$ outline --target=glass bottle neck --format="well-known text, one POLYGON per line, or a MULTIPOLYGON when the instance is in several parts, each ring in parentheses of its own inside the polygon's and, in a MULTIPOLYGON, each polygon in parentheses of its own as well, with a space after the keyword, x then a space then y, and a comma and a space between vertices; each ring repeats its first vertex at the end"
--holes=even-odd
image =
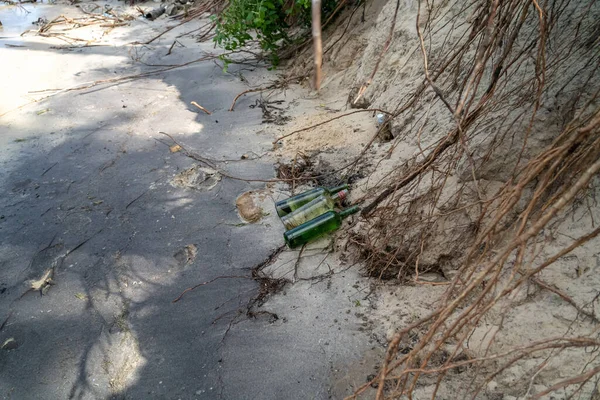
POLYGON ((344 184, 334 187, 326 189, 330 192, 328 193, 336 193, 342 190, 347 189, 348 189, 348 184, 344 184))
POLYGON ((352 206, 340 212, 339 211, 339 215, 342 219, 347 217, 348 216, 358 212, 360 210, 359 206, 352 206))

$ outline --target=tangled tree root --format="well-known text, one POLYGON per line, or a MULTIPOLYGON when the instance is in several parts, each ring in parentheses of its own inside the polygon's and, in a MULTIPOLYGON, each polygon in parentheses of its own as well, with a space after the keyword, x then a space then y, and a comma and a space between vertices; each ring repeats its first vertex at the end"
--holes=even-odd
POLYGON ((600 368, 598 328, 594 312, 541 280, 538 274, 559 259, 598 236, 591 208, 582 234, 565 247, 549 255, 541 250, 566 216, 589 203, 600 168, 600 76, 600 37, 598 33, 599 3, 592 1, 557 0, 544 2, 524 0, 493 1, 457 2, 438 4, 420 1, 416 24, 424 71, 423 81, 411 97, 399 103, 392 117, 412 121, 405 137, 417 137, 420 153, 369 187, 371 195, 362 211, 367 220, 350 240, 364 261, 369 275, 381 278, 397 278, 418 283, 418 274, 433 269, 451 268, 454 273, 445 293, 430 315, 398 331, 393 337, 378 375, 355 392, 355 398, 371 385, 377 385, 377 399, 410 398, 418 387, 432 387, 427 396, 435 399, 455 371, 468 372, 471 381, 456 398, 478 398, 488 383, 508 368, 526 359, 540 359, 531 373, 522 377, 527 394, 537 399, 561 388, 569 396, 591 394, 600 368), (578 317, 590 324, 588 329, 571 330, 559 337, 545 337, 541 331, 537 341, 516 344, 511 348, 494 347, 495 340, 503 335, 502 324, 517 291, 529 283, 554 293, 576 309, 578 317), (591 353, 581 352, 581 370, 567 372, 571 377, 553 382, 546 390, 531 394, 531 384, 552 357, 573 349, 593 349, 591 353), (479 354, 465 354, 466 343, 490 312, 499 323, 486 348, 479 354), (408 350, 399 345, 410 334, 419 338, 408 350), (437 137, 424 144, 422 138, 437 137), (437 112, 437 119, 430 118, 433 110, 437 112), (445 124, 438 115, 445 113, 445 124))

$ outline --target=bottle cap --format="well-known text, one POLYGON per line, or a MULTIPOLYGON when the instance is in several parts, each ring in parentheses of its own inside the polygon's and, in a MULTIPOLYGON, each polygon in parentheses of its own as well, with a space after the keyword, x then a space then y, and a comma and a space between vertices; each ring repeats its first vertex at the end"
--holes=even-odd
POLYGON ((344 189, 336 193, 336 197, 340 200, 340 202, 344 201, 347 197, 349 193, 350 192, 346 189, 344 189))

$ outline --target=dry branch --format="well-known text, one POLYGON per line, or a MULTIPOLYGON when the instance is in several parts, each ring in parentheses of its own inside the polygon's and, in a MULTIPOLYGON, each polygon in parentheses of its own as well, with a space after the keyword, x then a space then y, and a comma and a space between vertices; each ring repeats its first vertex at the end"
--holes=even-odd
POLYGON ((227 276, 219 276, 208 281, 203 282, 194 286, 190 287, 186 289, 176 298, 171 303, 175 303, 179 301, 185 294, 198 288, 199 287, 207 285, 221 279, 252 279, 252 277, 246 276, 234 275, 231 275, 227 276))
POLYGON ((204 112, 209 115, 213 114, 212 113, 202 106, 197 103, 198 102, 192 101, 193 102, 189 103, 193 105, 204 112))
POLYGON ((268 86, 249 89, 242 92, 237 95, 232 102, 231 107, 230 105, 229 111, 234 111, 235 104, 240 97, 246 94, 250 93, 259 92, 285 87, 288 83, 298 79, 302 79, 305 76, 294 76, 287 78, 274 82, 268 86))
POLYGON ((392 22, 389 33, 383 48, 378 57, 374 68, 371 74, 366 82, 361 86, 355 99, 352 103, 356 104, 364 94, 372 82, 379 68, 381 62, 389 49, 392 42, 395 29, 398 12, 400 4, 400 0, 396 0, 396 5, 392 22))

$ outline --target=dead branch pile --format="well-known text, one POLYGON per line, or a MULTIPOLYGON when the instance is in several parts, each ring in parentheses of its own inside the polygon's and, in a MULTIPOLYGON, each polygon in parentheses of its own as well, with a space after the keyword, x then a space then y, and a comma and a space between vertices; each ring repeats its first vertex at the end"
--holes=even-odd
POLYGON ((430 315, 395 333, 378 376, 356 392, 361 393, 371 384, 377 386, 377 399, 411 397, 417 388, 429 385, 428 397, 434 399, 451 375, 468 370, 472 379, 455 398, 477 398, 496 375, 524 359, 537 359, 535 366, 521 377, 525 388, 546 365, 551 355, 585 347, 578 371, 564 371, 568 376, 532 397, 539 398, 559 389, 568 397, 583 393, 589 399, 593 390, 588 384, 600 370, 598 324, 591 305, 578 304, 540 279, 538 274, 560 258, 599 235, 591 210, 582 226, 586 230, 567 246, 549 255, 541 250, 559 224, 576 208, 590 203, 600 169, 600 28, 600 4, 594 1, 556 0, 480 0, 472 2, 419 2, 416 27, 425 76, 415 92, 400 101, 393 116, 405 128, 391 148, 391 152, 406 138, 417 140, 418 154, 371 184, 368 192, 373 194, 362 211, 367 221, 350 238, 366 263, 370 275, 381 278, 396 278, 419 283, 419 273, 432 270, 451 278, 444 296, 430 315), (502 335, 502 322, 516 293, 530 283, 554 292, 577 309, 578 317, 590 323, 587 334, 568 332, 562 337, 545 337, 541 331, 538 341, 498 351, 493 342, 502 335), (463 352, 465 343, 491 312, 500 327, 481 354, 463 352), (403 345, 409 335, 418 339, 408 346, 403 345))
MULTIPOLYGON (((107 9, 102 13, 95 13, 91 11, 87 11, 82 8, 81 9, 87 16, 71 18, 64 15, 60 15, 50 21, 40 18, 39 23, 39 28, 36 30, 28 30, 22 33, 21 36, 31 33, 39 36, 48 37, 56 37, 69 42, 79 41, 84 42, 87 40, 67 36, 65 32, 75 29, 95 25, 105 28, 112 28, 128 24, 134 17, 127 14, 120 15, 111 9, 107 9), (61 27, 61 29, 56 28, 61 27)), ((94 10, 101 7, 95 6, 94 10)))

